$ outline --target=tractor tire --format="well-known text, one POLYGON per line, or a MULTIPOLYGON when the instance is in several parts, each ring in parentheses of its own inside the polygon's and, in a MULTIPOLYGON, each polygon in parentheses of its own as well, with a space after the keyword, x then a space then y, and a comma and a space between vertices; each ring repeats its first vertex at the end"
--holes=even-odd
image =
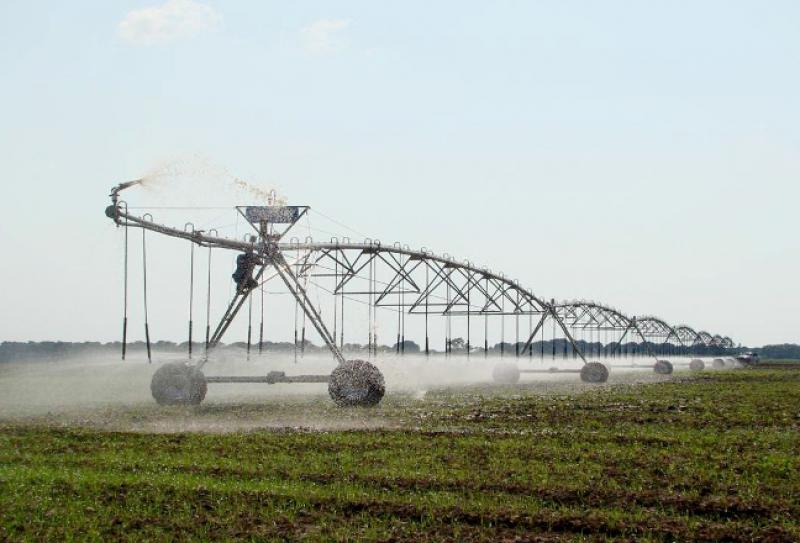
POLYGON ((602 383, 606 382, 609 376, 609 371, 606 366, 599 362, 588 362, 581 368, 580 377, 583 382, 590 383, 602 383))
POLYGON ((673 373, 673 367, 672 363, 666 360, 657 360, 653 367, 655 373, 662 375, 668 375, 673 373))
POLYGON ((517 364, 501 362, 494 367, 492 374, 493 379, 496 383, 503 384, 515 384, 519 382, 520 378, 520 371, 517 364))
POLYGON ((385 393, 384 377, 378 368, 369 362, 362 360, 348 360, 338 365, 331 374, 328 386, 329 394, 337 406, 344 407, 360 406, 365 407, 374 407, 381 401, 385 393))
POLYGON ((154 374, 151 381, 151 392, 153 397, 159 405, 199 405, 205 397, 207 390, 207 384, 204 374, 197 368, 182 362, 173 362, 162 365, 154 374))

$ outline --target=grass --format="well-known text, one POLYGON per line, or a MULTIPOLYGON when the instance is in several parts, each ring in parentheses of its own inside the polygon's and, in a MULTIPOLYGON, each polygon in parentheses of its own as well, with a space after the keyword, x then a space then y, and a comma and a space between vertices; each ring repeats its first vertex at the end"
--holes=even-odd
POLYGON ((654 384, 605 388, 570 396, 524 394, 524 386, 508 388, 508 396, 474 389, 432 391, 423 402, 382 406, 381 417, 393 422, 392 429, 361 431, 265 431, 223 434, 158 434, 111 432, 85 428, 58 428, 37 424, 6 423, 0 432, 0 540, 177 540, 196 539, 442 541, 679 540, 798 541, 800 532, 800 367, 785 366, 781 369, 752 369, 685 376, 654 384))

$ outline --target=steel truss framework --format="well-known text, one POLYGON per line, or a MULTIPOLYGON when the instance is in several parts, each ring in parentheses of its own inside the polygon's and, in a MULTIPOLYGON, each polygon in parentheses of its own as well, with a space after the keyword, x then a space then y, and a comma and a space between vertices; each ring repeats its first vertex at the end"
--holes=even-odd
MULTIPOLYGON (((438 315, 448 319, 446 350, 452 350, 449 320, 457 316, 467 321, 466 352, 475 347, 469 332, 471 319, 482 319, 488 329, 488 318, 514 317, 517 339, 514 344, 515 354, 530 353, 534 339, 549 319, 559 329, 575 354, 586 364, 585 353, 573 336, 575 330, 607 331, 620 334, 611 351, 619 349, 625 339, 638 336, 652 355, 651 344, 667 344, 682 348, 697 346, 732 348, 734 342, 729 338, 694 330, 686 325, 674 327, 654 316, 629 317, 617 309, 594 302, 578 301, 557 303, 538 296, 515 280, 465 261, 458 261, 447 254, 437 255, 425 249, 413 250, 400 244, 382 245, 379 241, 368 239, 361 243, 335 239, 325 242, 291 240, 287 243, 280 241, 284 232, 277 234, 258 229, 250 241, 239 241, 200 231, 174 228, 156 223, 147 215, 141 217, 130 214, 125 203, 118 200, 119 186, 112 194, 112 204, 105 213, 119 225, 138 228, 189 241, 198 246, 231 250, 256 256, 253 276, 257 285, 268 276, 277 277, 284 283, 338 361, 344 361, 341 349, 343 338, 337 341, 336 329, 330 330, 309 298, 307 288, 309 282, 323 288, 322 283, 333 284, 329 291, 335 296, 365 297, 370 307, 393 308, 400 315, 424 315, 426 328, 425 351, 429 350, 428 315, 438 315), (535 324, 526 339, 519 337, 519 319, 525 315, 535 324), (286 255, 296 257, 291 265, 286 255)), ((207 333, 207 347, 211 349, 220 342, 229 326, 255 287, 246 287, 238 289, 212 335, 207 333)), ((397 350, 405 344, 404 327, 398 327, 397 350)), ((376 339, 370 331, 369 340, 370 353, 377 348, 376 339)), ((488 339, 484 333, 483 348, 488 351, 488 339)))
POLYGON ((674 347, 678 352, 685 351, 698 346, 713 348, 729 349, 734 347, 733 341, 728 337, 712 336, 706 332, 698 332, 684 324, 674 327, 658 317, 652 316, 629 317, 618 310, 598 303, 586 301, 563 302, 557 306, 557 312, 568 325, 578 329, 616 332, 621 334, 612 347, 611 355, 618 351, 626 338, 634 340, 638 337, 645 345, 649 352, 655 356, 651 345, 674 347))

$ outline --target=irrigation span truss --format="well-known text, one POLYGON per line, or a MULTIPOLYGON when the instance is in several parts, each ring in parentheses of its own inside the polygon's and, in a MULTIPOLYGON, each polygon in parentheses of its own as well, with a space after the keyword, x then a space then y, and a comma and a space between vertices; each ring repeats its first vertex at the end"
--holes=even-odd
MULTIPOLYGON (((165 363, 155 372, 151 388, 158 403, 199 403, 204 398, 208 383, 253 382, 274 383, 327 382, 331 397, 338 405, 375 405, 385 393, 383 376, 375 365, 366 360, 347 360, 344 356, 344 299, 359 298, 368 308, 367 359, 378 355, 375 325, 377 309, 391 309, 397 313, 396 351, 402 353, 408 343, 405 334, 405 315, 417 315, 424 319, 424 338, 421 349, 427 354, 432 353, 428 319, 433 316, 446 318, 444 352, 489 353, 490 322, 500 321, 500 356, 533 356, 536 350, 544 358, 545 350, 581 361, 580 369, 519 370, 518 365, 503 361, 495 367, 494 378, 501 382, 517 382, 520 373, 575 371, 586 382, 604 382, 608 376, 608 365, 591 359, 637 354, 654 358, 653 369, 659 373, 672 373, 673 366, 662 355, 721 354, 734 347, 733 340, 683 325, 673 326, 654 316, 629 316, 612 307, 589 301, 558 302, 540 297, 514 279, 447 254, 439 255, 425 249, 415 250, 400 244, 385 245, 369 238, 358 244, 346 238, 320 242, 285 237, 291 229, 308 211, 309 207, 271 205, 236 208, 254 230, 244 241, 220 236, 215 230, 198 231, 188 222, 181 229, 156 223, 150 214, 133 215, 118 193, 140 183, 135 181, 114 186, 106 215, 125 231, 126 298, 123 320, 123 359, 127 342, 127 303, 128 227, 142 229, 143 255, 145 259, 144 231, 182 239, 196 246, 237 252, 236 291, 215 328, 208 320, 205 333, 205 354, 195 363, 165 363), (339 364, 330 375, 288 375, 273 371, 264 376, 205 376, 201 370, 208 359, 207 353, 218 345, 251 294, 269 280, 280 279, 339 364), (325 322, 308 293, 312 287, 339 299, 342 313, 339 322, 334 308, 333 322, 325 322), (465 324, 466 338, 453 338, 453 328, 465 324), (511 318, 513 343, 506 342, 506 321, 511 318), (482 339, 474 340, 472 329, 483 324, 482 339), (544 341, 545 327, 553 328, 552 341, 544 341), (521 332, 521 320, 528 322, 528 328, 521 332)), ((145 336, 150 359, 150 340, 145 301, 145 336)), ((190 317, 188 346, 191 359, 193 324, 190 317)), ((305 347, 305 328, 299 343, 305 347)), ((263 341, 263 324, 258 343, 263 341)))

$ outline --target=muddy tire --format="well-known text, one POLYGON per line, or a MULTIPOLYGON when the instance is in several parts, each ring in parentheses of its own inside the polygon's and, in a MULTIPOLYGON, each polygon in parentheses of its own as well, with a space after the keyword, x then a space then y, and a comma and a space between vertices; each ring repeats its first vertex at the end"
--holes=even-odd
POLYGON ((496 383, 503 384, 515 384, 519 382, 520 378, 520 371, 517 365, 512 363, 498 363, 494 368, 492 374, 493 379, 496 383))
POLYGON ((608 368, 600 362, 588 362, 581 368, 580 377, 583 382, 590 383, 602 383, 607 381, 609 374, 608 368))
POLYGON ((715 369, 724 369, 725 367, 725 361, 719 358, 715 358, 712 363, 712 367, 715 369))
POLYGON ((657 360, 653 367, 654 372, 660 375, 668 375, 673 373, 673 367, 672 363, 666 360, 657 360))
POLYGON ((338 406, 343 407, 359 406, 366 407, 376 406, 381 400, 385 393, 385 385, 383 376, 379 369, 369 362, 362 360, 348 360, 338 365, 331 374, 328 386, 329 395, 338 406))
POLYGON ((204 375, 199 369, 181 362, 163 364, 154 374, 151 381, 151 392, 153 397, 159 405, 199 405, 205 397, 207 390, 207 383, 204 375))
POLYGON ((689 369, 695 371, 702 371, 705 367, 705 365, 703 361, 699 359, 694 359, 690 361, 689 365, 689 369))

